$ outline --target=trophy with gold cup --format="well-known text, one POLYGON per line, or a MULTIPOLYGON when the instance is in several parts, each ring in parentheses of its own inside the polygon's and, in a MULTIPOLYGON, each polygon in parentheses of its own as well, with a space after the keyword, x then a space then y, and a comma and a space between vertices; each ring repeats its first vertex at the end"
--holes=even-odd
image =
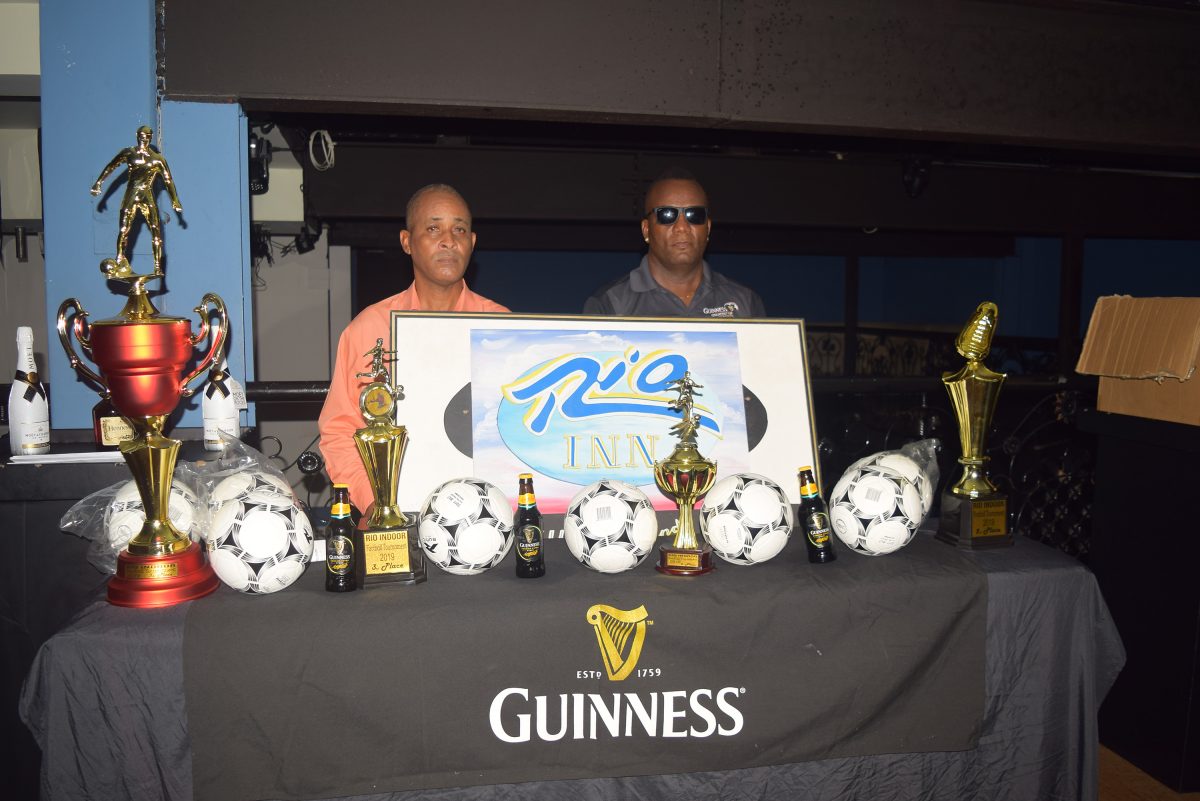
POLYGON ((956 339, 956 350, 968 361, 957 371, 944 373, 942 379, 953 405, 958 426, 962 457, 958 460, 963 466, 962 477, 942 494, 940 524, 936 539, 965 549, 1005 547, 1013 544, 1007 521, 1007 498, 988 477, 986 468, 985 439, 993 417, 998 396, 1006 375, 992 371, 981 362, 989 353, 998 318, 998 308, 993 302, 982 302, 956 339))
POLYGON ((694 505, 713 485, 717 468, 716 462, 705 458, 697 451, 696 438, 700 422, 699 415, 693 412, 694 399, 700 386, 692 380, 689 371, 671 385, 680 395, 669 407, 681 413, 681 420, 671 428, 680 440, 668 458, 654 462, 654 472, 657 488, 678 505, 679 513, 672 544, 660 546, 656 570, 669 575, 694 576, 714 571, 711 546, 698 540, 693 522, 694 505))
POLYGON ((57 329, 72 368, 111 397, 111 402, 137 434, 119 445, 136 483, 146 516, 145 524, 118 556, 116 572, 108 585, 108 600, 115 605, 134 607, 161 607, 201 597, 213 591, 219 583, 200 546, 173 526, 168 517, 168 502, 180 441, 164 436, 162 427, 181 399, 194 393, 187 386, 208 368, 222 348, 228 329, 226 309, 218 295, 207 293, 194 311, 200 316, 200 330, 193 336, 189 320, 160 314, 150 300, 145 283, 164 277, 162 239, 154 189, 156 180, 163 180, 176 211, 182 211, 166 162, 150 145, 150 128, 138 128, 137 146, 122 150, 108 165, 91 189, 98 195, 104 179, 123 163, 128 166, 127 186, 122 204, 116 258, 102 261, 101 270, 109 279, 129 283, 124 309, 114 318, 88 323, 88 314, 75 297, 63 301, 57 314, 57 329), (153 272, 136 275, 125 251, 132 226, 140 213, 152 232, 153 272), (210 305, 219 321, 212 330, 211 346, 192 372, 183 374, 197 344, 210 336, 210 305), (76 354, 71 342, 72 333, 99 370, 94 372, 76 354))
POLYGON ((408 441, 407 428, 393 424, 392 417, 401 387, 393 387, 385 362, 394 360, 394 352, 385 351, 381 337, 373 349, 364 355, 371 357, 371 368, 357 377, 370 379, 360 393, 360 409, 368 425, 352 435, 372 488, 373 503, 359 523, 362 539, 362 556, 359 560, 360 584, 367 585, 382 583, 416 584, 426 580, 424 554, 410 528, 410 521, 396 504, 400 468, 408 441))

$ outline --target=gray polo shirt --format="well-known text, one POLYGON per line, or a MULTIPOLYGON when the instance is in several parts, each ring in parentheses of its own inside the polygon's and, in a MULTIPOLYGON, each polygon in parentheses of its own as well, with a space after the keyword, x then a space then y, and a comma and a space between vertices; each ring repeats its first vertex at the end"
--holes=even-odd
POLYGON ((721 318, 738 317, 765 317, 765 308, 759 295, 749 288, 710 269, 706 261, 702 265, 702 281, 690 304, 685 305, 680 298, 658 284, 651 275, 647 257, 643 257, 638 267, 628 274, 600 289, 585 301, 583 310, 585 314, 616 316, 705 317, 721 318))

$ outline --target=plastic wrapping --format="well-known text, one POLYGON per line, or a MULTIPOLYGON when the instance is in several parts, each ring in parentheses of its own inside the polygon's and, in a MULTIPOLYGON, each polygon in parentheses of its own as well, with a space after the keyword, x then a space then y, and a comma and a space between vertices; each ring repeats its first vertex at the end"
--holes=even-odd
MULTIPOLYGON (((213 506, 210 500, 213 488, 226 477, 249 470, 268 472, 283 481, 283 475, 264 454, 234 438, 225 437, 225 450, 195 462, 178 461, 174 472, 168 515, 174 525, 195 541, 201 541, 209 526, 213 506)), ((115 573, 118 554, 141 528, 145 515, 135 482, 131 478, 95 492, 74 504, 60 519, 60 529, 91 541, 86 559, 107 575, 115 573)))

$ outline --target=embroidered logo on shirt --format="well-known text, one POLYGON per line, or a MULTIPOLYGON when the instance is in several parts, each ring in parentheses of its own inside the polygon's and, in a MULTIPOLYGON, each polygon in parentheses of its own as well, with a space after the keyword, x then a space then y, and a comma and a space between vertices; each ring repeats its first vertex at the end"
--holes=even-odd
POLYGON ((730 301, 720 306, 714 307, 706 307, 702 310, 704 314, 711 317, 724 318, 733 318, 739 307, 735 302, 730 301))

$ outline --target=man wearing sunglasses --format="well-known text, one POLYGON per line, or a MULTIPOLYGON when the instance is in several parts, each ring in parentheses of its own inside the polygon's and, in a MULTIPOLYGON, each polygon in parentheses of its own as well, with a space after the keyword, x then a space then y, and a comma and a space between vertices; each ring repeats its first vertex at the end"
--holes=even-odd
POLYGON ((647 191, 641 229, 649 250, 636 269, 593 294, 584 304, 584 314, 620 316, 718 317, 765 317, 763 302, 756 292, 710 269, 703 257, 712 227, 706 192, 694 177, 681 171, 671 171, 654 181, 647 191))

